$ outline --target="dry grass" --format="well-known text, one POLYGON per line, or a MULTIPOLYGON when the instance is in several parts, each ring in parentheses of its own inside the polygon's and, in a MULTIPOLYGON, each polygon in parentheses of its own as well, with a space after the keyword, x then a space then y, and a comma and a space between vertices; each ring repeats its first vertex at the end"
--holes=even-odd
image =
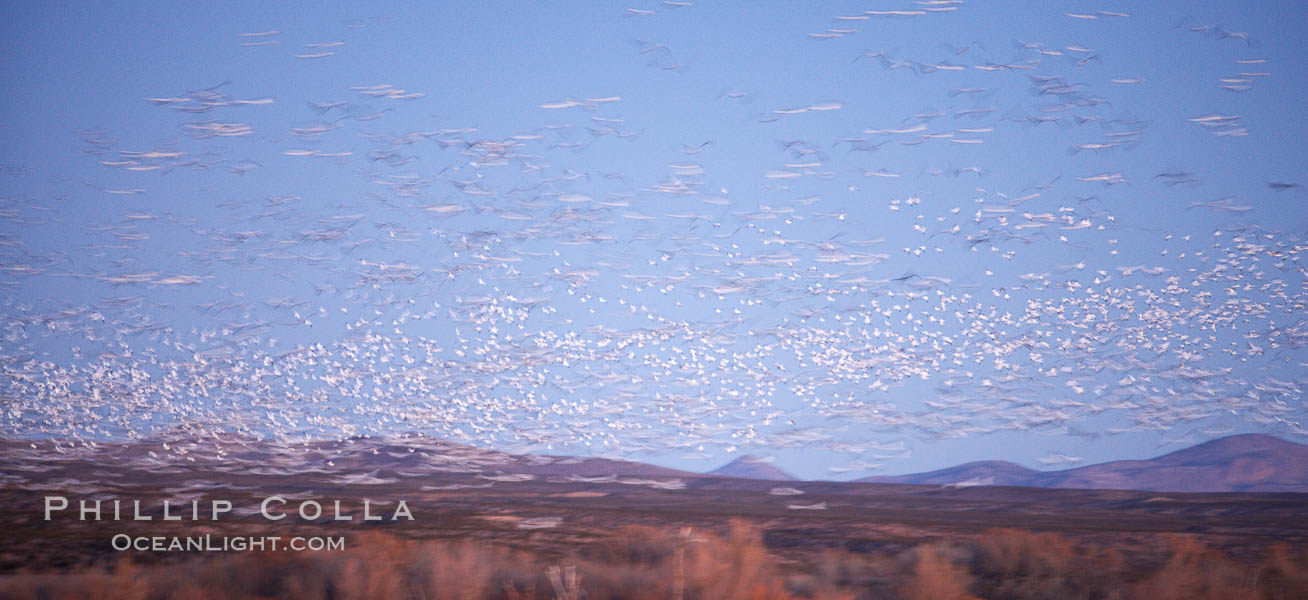
POLYGON ((720 535, 686 529, 667 531, 646 527, 625 528, 604 541, 578 548, 560 560, 473 542, 419 542, 374 533, 353 537, 344 551, 317 553, 250 553, 189 558, 176 563, 141 565, 124 559, 111 566, 66 573, 23 574, 0 577, 0 598, 139 600, 271 598, 362 600, 418 599, 423 600, 607 600, 740 600, 905 598, 938 600, 1055 598, 1060 599, 1242 599, 1291 600, 1308 598, 1308 555, 1302 550, 1272 545, 1258 562, 1238 562, 1190 537, 1173 536, 1160 543, 1161 553, 1148 565, 1131 565, 1116 551, 1079 546, 1057 535, 1016 530, 994 530, 979 538, 927 543, 894 555, 855 554, 831 550, 814 553, 806 564, 782 564, 765 548, 761 529, 738 519, 727 524, 720 535))

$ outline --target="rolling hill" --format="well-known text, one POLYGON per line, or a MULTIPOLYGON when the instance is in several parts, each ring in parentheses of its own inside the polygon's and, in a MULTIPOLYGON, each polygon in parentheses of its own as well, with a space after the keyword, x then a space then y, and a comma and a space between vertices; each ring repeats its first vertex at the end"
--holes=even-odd
POLYGON ((708 475, 726 477, 780 481, 790 481, 797 480, 794 476, 773 465, 771 459, 749 455, 745 455, 719 468, 709 472, 708 475))
POLYGON ((979 461, 931 472, 894 476, 876 476, 858 479, 863 482, 965 486, 980 485, 999 485, 1056 488, 1144 490, 1179 492, 1308 492, 1308 446, 1286 441, 1270 435, 1244 434, 1217 439, 1150 459, 1116 461, 1057 471, 1037 471, 1004 461, 979 461))

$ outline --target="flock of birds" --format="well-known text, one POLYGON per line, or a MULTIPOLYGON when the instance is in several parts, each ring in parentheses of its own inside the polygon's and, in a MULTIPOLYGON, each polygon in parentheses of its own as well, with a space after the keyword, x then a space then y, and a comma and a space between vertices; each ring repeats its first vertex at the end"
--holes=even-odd
MULTIPOLYGON (((1111 58, 1090 44, 1018 41, 1005 62, 981 44, 942 46, 930 57, 848 46, 848 67, 871 79, 949 79, 946 93, 900 108, 900 117, 869 124, 854 101, 805 99, 761 109, 761 96, 733 88, 700 98, 705 111, 738 115, 734 133, 774 157, 766 164, 733 164, 727 139, 682 138, 669 147, 627 108, 631 94, 546 98, 519 109, 533 124, 508 133, 410 116, 440 95, 388 83, 341 85, 335 99, 299 98, 293 88, 242 97, 239 81, 192 91, 141 90, 142 102, 178 127, 176 139, 153 149, 119 142, 114 128, 75 131, 86 154, 67 157, 85 185, 67 197, 7 196, 0 213, 0 422, 11 437, 60 439, 84 445, 180 432, 200 438, 224 431, 284 441, 412 432, 501 450, 694 459, 763 449, 814 448, 848 456, 832 469, 865 473, 909 454, 904 439, 945 439, 1012 431, 1095 436, 1143 430, 1193 442, 1244 427, 1302 436, 1308 331, 1303 186, 1294 180, 1224 183, 1237 192, 1214 199, 1198 169, 1156 168, 1132 153, 1165 118, 1215 144, 1260 133, 1236 112, 1133 114, 1116 92, 1150 85, 1127 72, 1099 78, 1111 58), (1076 171, 1041 173, 1018 156, 983 158, 1000 139, 1059 140, 1076 171), (784 137, 809 122, 840 123, 841 134, 784 137), (1272 204, 1296 206, 1297 223, 1259 219, 1272 204), (260 112, 291 105, 300 118, 268 123, 260 112), (1136 221, 1143 210, 1166 215, 1167 229, 1136 221), (728 177, 752 177, 753 188, 728 192, 728 177), (1164 192, 1191 198, 1180 205, 1152 199, 1164 192), (652 157, 656 170, 623 168, 652 157)), ((1215 82, 1237 102, 1255 103, 1276 58, 1259 56, 1248 33, 1185 23, 1167 44, 1226 44, 1231 75, 1215 82)), ((958 0, 925 0, 898 9, 834 15, 827 29, 790 34, 824 50, 874 27, 919 28, 973 8, 958 0)), ((351 44, 331 37, 298 46, 271 30, 241 34, 231 42, 245 51, 284 53, 327 69, 351 44)), ((695 67, 692 55, 657 42, 629 44, 630 60, 668 90, 695 67)), ((615 13, 634 29, 655 19, 695 17, 690 1, 615 13)), ((1061 13, 1073 21, 1129 21, 1126 12, 1061 13)), ((387 23, 362 19, 344 26, 343 36, 387 23)), ((1080 460, 1057 452, 1041 461, 1053 465, 1080 460)))

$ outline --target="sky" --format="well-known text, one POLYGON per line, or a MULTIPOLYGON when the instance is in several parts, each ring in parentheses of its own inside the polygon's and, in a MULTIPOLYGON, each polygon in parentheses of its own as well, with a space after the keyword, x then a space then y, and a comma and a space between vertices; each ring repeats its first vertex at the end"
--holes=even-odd
POLYGON ((1307 251, 1305 17, 1294 4, 930 2, 739 2, 545 3, 234 5, 229 9, 132 3, 5 5, 0 25, 7 93, 0 96, 0 422, 10 436, 97 441, 232 431, 289 441, 413 432, 509 451, 629 458, 701 472, 744 454, 775 457, 776 465, 807 479, 842 479, 923 471, 988 458, 1048 469, 1156 455, 1228 434, 1258 432, 1302 442, 1308 325, 1303 252, 1307 251))

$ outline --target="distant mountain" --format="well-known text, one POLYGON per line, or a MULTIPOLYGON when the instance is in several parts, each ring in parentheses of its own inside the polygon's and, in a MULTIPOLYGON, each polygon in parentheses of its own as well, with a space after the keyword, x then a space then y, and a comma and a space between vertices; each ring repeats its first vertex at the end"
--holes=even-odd
POLYGON ((358 438, 333 442, 321 442, 314 445, 320 459, 330 459, 334 466, 362 469, 389 469, 439 466, 439 470, 450 472, 527 474, 541 477, 558 476, 598 477, 603 476, 648 477, 696 477, 700 474, 638 462, 615 459, 584 457, 521 454, 484 449, 440 439, 405 435, 388 438, 358 438))
POLYGON ((710 475, 739 478, 781 481, 791 481, 797 478, 772 464, 772 459, 746 455, 708 473, 710 475))
POLYGON ((966 486, 971 485, 999 485, 1056 488, 1144 490, 1176 492, 1308 492, 1308 446, 1286 441, 1270 435, 1246 434, 1225 437, 1151 459, 1117 461, 1058 471, 1036 471, 1011 463, 999 461, 974 462, 933 472, 896 476, 874 476, 857 480, 863 482, 966 486))
MULTIPOLYGON (((748 480, 794 481, 798 478, 775 466, 772 459, 746 455, 703 475, 644 463, 612 459, 518 454, 483 449, 422 436, 359 437, 342 440, 289 444, 236 435, 196 437, 178 434, 131 442, 74 443, 39 440, 0 439, 0 454, 13 463, 29 460, 43 462, 51 457, 80 464, 168 472, 178 469, 209 468, 216 472, 335 475, 364 473, 379 479, 433 475, 478 477, 525 476, 554 479, 622 477, 694 480, 707 476, 748 480)), ((857 482, 955 486, 1012 486, 1053 488, 1141 490, 1165 492, 1308 492, 1308 447, 1269 435, 1250 434, 1225 437, 1147 460, 1117 461, 1058 471, 1038 471, 1005 461, 978 461, 926 473, 866 477, 857 482)))
POLYGON ((895 483, 962 486, 977 485, 1028 486, 1034 486, 1033 479, 1042 473, 1007 461, 977 461, 945 469, 924 473, 895 476, 873 476, 856 480, 862 482, 895 483))
POLYGON ((381 437, 358 436, 347 439, 286 443, 237 434, 199 436, 172 431, 141 440, 90 444, 50 440, 0 439, 0 455, 13 462, 21 460, 42 461, 52 456, 71 461, 82 460, 85 464, 137 468, 145 472, 181 468, 210 468, 220 472, 273 471, 288 476, 305 473, 370 473, 378 477, 460 474, 469 476, 514 474, 546 478, 590 477, 671 478, 696 478, 704 475, 634 461, 600 458, 520 454, 484 449, 425 436, 409 434, 381 437))

